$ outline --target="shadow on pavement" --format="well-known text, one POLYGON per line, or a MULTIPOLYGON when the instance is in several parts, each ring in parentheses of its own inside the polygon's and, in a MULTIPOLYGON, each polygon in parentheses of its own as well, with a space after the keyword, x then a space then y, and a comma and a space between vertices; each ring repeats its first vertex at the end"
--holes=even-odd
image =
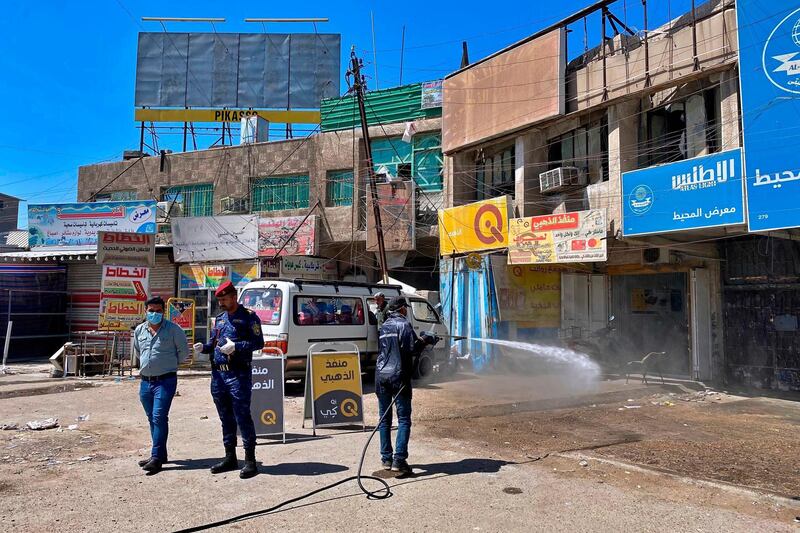
POLYGON ((314 476, 330 474, 348 471, 350 469, 345 466, 326 463, 314 462, 304 462, 300 463, 283 463, 275 465, 262 465, 259 470, 261 474, 280 476, 314 476))
POLYGON ((456 462, 442 463, 418 464, 412 464, 413 474, 401 476, 396 476, 400 479, 415 479, 440 474, 450 476, 463 474, 482 473, 497 473, 503 466, 516 463, 501 460, 474 458, 468 458, 456 462))

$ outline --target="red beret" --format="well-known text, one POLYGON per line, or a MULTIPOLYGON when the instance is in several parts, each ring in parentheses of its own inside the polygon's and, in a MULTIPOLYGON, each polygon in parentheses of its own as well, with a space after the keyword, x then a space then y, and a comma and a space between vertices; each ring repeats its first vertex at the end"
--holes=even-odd
POLYGON ((235 286, 230 281, 226 281, 218 287, 215 293, 215 297, 220 297, 229 294, 235 294, 236 290, 235 286))

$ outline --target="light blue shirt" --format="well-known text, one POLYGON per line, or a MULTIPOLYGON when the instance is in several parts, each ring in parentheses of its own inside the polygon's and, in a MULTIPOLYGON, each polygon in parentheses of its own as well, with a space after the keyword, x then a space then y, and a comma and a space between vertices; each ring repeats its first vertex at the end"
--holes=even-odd
POLYGON ((177 371, 178 365, 188 358, 189 350, 187 339, 183 330, 169 320, 164 319, 155 335, 151 330, 147 321, 135 327, 133 339, 134 349, 138 355, 140 363, 140 374, 149 377, 158 376, 168 373, 177 371))

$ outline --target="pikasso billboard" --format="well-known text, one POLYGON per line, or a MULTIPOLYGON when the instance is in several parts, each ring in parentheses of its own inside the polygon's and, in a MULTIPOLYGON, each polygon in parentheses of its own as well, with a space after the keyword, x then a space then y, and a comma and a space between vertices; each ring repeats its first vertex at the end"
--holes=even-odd
POLYGON ((509 196, 495 198, 439 211, 440 255, 448 255, 504 248, 508 246, 509 196))

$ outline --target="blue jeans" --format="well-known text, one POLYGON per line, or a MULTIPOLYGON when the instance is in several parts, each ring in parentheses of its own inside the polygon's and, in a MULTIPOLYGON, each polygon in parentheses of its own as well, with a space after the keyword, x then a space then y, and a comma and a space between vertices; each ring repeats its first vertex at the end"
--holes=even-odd
MULTIPOLYGON (((381 446, 381 461, 401 460, 405 461, 408 457, 408 444, 410 436, 412 407, 410 394, 400 394, 395 403, 395 408, 397 412, 398 426, 395 449, 392 448, 391 436, 392 418, 393 413, 389 411, 379 425, 379 430, 381 446)), ((378 398, 379 410, 379 416, 383 416, 391 402, 393 397, 390 392, 381 392, 376 394, 378 398)))
POLYGON ((139 394, 141 403, 147 415, 150 427, 152 445, 151 456, 165 462, 167 458, 168 416, 171 404, 177 388, 177 375, 169 378, 153 382, 141 381, 139 394))

